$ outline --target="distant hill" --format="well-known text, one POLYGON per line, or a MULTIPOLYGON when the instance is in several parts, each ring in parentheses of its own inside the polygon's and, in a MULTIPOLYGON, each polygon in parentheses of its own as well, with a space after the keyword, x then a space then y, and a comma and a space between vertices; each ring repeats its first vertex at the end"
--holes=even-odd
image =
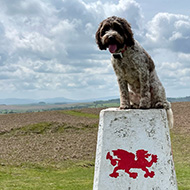
POLYGON ((48 104, 61 103, 72 103, 77 102, 77 100, 73 100, 62 97, 58 97, 56 98, 40 99, 26 99, 14 98, 0 99, 0 104, 3 105, 17 105, 32 104, 37 104, 43 102, 48 104))
POLYGON ((36 103, 39 101, 32 99, 26 99, 12 98, 9 98, 5 99, 0 99, 0 104, 3 105, 14 105, 27 104, 31 104, 36 103))
MULTIPOLYGON (((186 96, 188 97, 184 97, 172 98, 168 98, 166 99, 170 102, 190 102, 190 96, 186 96)), ((99 104, 115 103, 119 103, 120 101, 120 99, 109 99, 111 100, 107 100, 103 101, 105 100, 94 101, 94 103, 99 104)))
POLYGON ((43 103, 44 104, 64 104, 79 103, 92 102, 102 100, 104 101, 116 98, 118 97, 108 97, 98 98, 82 100, 76 100, 70 99, 63 97, 56 97, 54 98, 37 99, 26 99, 16 98, 12 98, 0 99, 0 105, 14 105, 35 104, 43 103))
POLYGON ((186 96, 186 97, 172 98, 167 98, 169 102, 190 102, 190 96, 186 96))
POLYGON ((60 103, 74 103, 78 102, 78 100, 66 99, 68 98, 60 97, 57 97, 53 98, 49 98, 40 100, 49 104, 60 103))
MULTIPOLYGON (((56 97, 56 98, 38 99, 28 99, 14 98, 0 99, 0 105, 18 105, 41 104, 64 104, 81 103, 88 103, 103 104, 115 103, 119 103, 119 99, 116 97, 107 97, 90 99, 82 100, 77 100, 69 99, 62 97, 56 97)), ((190 96, 186 96, 188 97, 170 98, 168 98, 168 101, 173 102, 190 102, 190 96)))

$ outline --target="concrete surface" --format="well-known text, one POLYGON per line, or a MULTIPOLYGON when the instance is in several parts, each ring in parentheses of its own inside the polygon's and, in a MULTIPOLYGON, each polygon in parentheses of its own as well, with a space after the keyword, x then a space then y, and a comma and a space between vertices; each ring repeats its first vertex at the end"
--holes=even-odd
POLYGON ((121 110, 114 108, 110 108, 101 111, 100 116, 98 137, 96 157, 94 181, 93 190, 177 190, 176 176, 171 149, 171 144, 166 112, 164 109, 153 109, 143 110, 139 109, 121 110))

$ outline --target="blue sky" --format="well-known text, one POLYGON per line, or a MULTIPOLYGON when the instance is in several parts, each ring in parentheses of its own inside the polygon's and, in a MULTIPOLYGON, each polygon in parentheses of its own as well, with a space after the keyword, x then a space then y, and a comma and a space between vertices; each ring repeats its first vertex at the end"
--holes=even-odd
POLYGON ((190 16, 189 12, 190 4, 189 0, 178 1, 174 0, 161 0, 157 1, 147 0, 105 0, 101 1, 89 0, 18 0, 14 3, 10 0, 0 0, 0 5, 1 9, 0 16, 0 98, 30 98, 39 99, 55 97, 64 97, 72 99, 82 99, 118 96, 119 92, 117 82, 110 61, 110 55, 108 51, 100 51, 95 43, 95 33, 100 22, 107 17, 114 15, 126 18, 131 23, 135 37, 148 52, 152 57, 155 62, 157 72, 166 90, 168 97, 190 96, 190 16))

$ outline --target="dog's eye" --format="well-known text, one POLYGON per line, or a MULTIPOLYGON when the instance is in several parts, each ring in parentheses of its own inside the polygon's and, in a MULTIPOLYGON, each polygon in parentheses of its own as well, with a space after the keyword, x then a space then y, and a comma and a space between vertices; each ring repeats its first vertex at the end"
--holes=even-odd
POLYGON ((114 30, 115 30, 119 32, 120 33, 124 32, 123 31, 122 27, 118 24, 116 23, 115 22, 113 26, 114 30))
POLYGON ((101 36, 103 36, 106 32, 107 31, 111 28, 109 27, 111 26, 105 25, 102 29, 100 33, 101 36))
POLYGON ((104 28, 102 31, 101 29, 100 36, 104 36, 105 32, 104 28))

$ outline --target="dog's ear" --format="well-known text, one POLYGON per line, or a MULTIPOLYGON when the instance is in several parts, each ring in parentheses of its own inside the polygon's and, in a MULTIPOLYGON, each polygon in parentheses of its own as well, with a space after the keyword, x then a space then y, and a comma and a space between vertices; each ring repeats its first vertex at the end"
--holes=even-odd
POLYGON ((129 47, 134 45, 134 41, 133 34, 131 27, 131 25, 124 19, 120 19, 120 24, 121 22, 124 32, 124 36, 125 44, 129 47))
POLYGON ((101 33, 100 35, 103 24, 103 21, 102 23, 100 23, 99 27, 96 33, 96 42, 100 50, 106 50, 106 47, 102 44, 101 37, 101 33))

